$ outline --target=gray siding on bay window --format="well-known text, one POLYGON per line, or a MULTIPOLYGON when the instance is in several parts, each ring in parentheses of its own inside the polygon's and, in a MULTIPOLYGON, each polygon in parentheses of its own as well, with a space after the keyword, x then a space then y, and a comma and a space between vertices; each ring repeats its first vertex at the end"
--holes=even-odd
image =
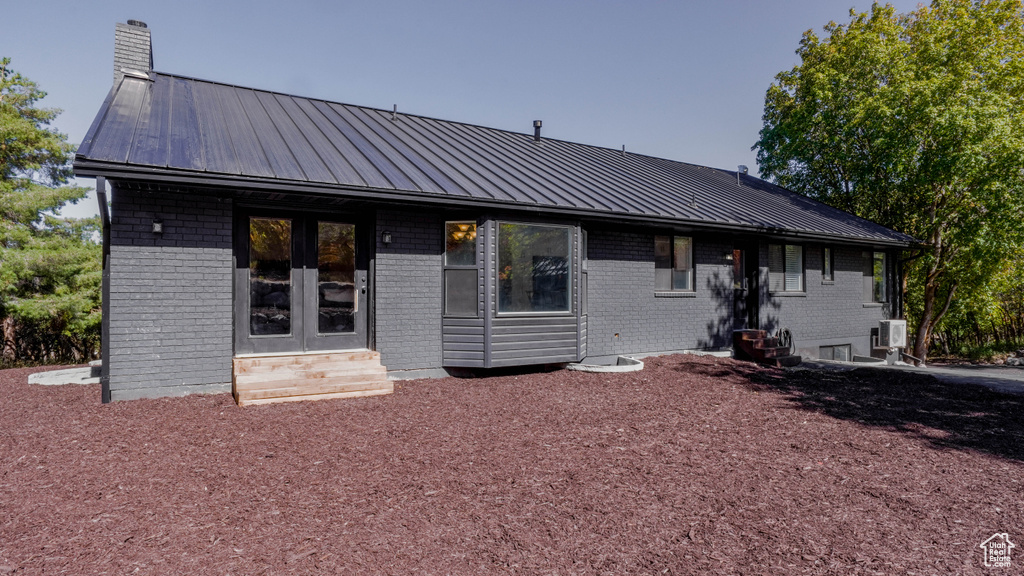
MULTIPOLYGON (((579 293, 578 286, 580 273, 579 240, 579 226, 569 226, 570 246, 570 277, 569 292, 570 311, 566 313, 534 314, 502 314, 497 312, 497 289, 493 282, 485 296, 486 313, 491 315, 490 330, 485 332, 485 367, 498 367, 537 364, 577 362, 581 359, 579 343, 579 293)), ((485 274, 496 275, 498 254, 497 223, 546 224, 542 222, 533 222, 509 218, 488 222, 487 235, 484 246, 490 252, 485 274)))
POLYGON ((513 218, 483 220, 478 227, 477 265, 480 272, 478 318, 443 318, 443 366, 485 368, 537 364, 574 362, 581 359, 579 304, 579 228, 569 225, 571 244, 570 300, 572 310, 563 314, 498 314, 496 310, 497 222, 531 222, 513 218))
POLYGON ((230 391, 232 375, 232 201, 167 190, 157 192, 134 190, 113 184, 109 252, 109 280, 105 290, 108 340, 103 343, 106 378, 104 400, 116 400, 177 395, 199 392, 230 391), (154 218, 162 219, 164 232, 158 235, 151 232, 154 218))

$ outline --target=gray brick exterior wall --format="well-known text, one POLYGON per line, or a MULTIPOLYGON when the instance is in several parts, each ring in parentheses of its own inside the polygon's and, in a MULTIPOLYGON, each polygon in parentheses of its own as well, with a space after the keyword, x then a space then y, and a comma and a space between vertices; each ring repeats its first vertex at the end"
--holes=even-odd
POLYGON ((772 295, 768 292, 767 244, 761 244, 762 283, 761 328, 772 332, 784 326, 792 332, 796 352, 807 358, 817 358, 820 346, 850 344, 854 354, 867 356, 872 354, 870 339, 873 329, 877 329, 879 320, 894 317, 890 304, 864 303, 862 248, 846 248, 830 245, 834 251, 835 281, 823 281, 823 244, 804 244, 805 294, 792 296, 772 295))
POLYGON ((112 198, 109 263, 110 277, 106 307, 109 338, 104 347, 109 400, 175 395, 211 391, 230 391, 232 374, 232 203, 193 194, 140 191, 114 187, 112 198), (164 232, 161 236, 151 232, 154 218, 162 219, 164 232))
POLYGON ((442 364, 442 348, 441 327, 443 311, 442 283, 443 255, 443 217, 421 212, 408 212, 380 209, 377 216, 375 283, 376 348, 381 353, 381 362, 390 370, 439 368, 442 364), (393 242, 385 247, 380 239, 383 231, 391 231, 393 242))
MULTIPOLYGON (((588 264, 588 357, 595 358, 620 354, 731 347, 733 324, 732 264, 724 256, 733 249, 732 239, 726 236, 694 235, 694 257, 696 272, 696 290, 691 296, 665 297, 654 291, 654 233, 590 230, 589 235, 588 264)), ((854 354, 870 355, 870 335, 880 319, 891 317, 891 305, 867 305, 863 302, 862 249, 840 249, 836 247, 834 283, 822 282, 822 245, 805 244, 805 294, 798 296, 771 295, 768 291, 767 242, 760 243, 761 284, 760 327, 773 332, 781 327, 790 328, 798 354, 817 359, 819 346, 851 343, 854 354)))
MULTIPOLYGON (((105 391, 112 400, 231 390, 233 350, 232 202, 167 188, 155 191, 114 186, 112 200, 104 348, 105 391), (154 217, 163 220, 164 234, 152 233, 154 217)), ((620 354, 730 348, 733 325, 732 262, 726 258, 734 246, 730 235, 694 234, 695 292, 660 294, 654 290, 654 233, 633 230, 588 228, 587 281, 587 357, 592 359, 620 354)), ((444 214, 381 208, 375 216, 374 342, 388 370, 436 369, 442 366, 444 214), (391 232, 392 242, 385 247, 380 238, 383 231, 391 232)), ((891 316, 890 305, 864 305, 862 249, 835 248, 835 282, 822 282, 821 245, 805 244, 805 293, 796 297, 768 293, 767 242, 760 243, 761 277, 761 327, 773 331, 782 326, 792 330, 799 354, 815 358, 821 345, 851 344, 855 354, 870 354, 870 335, 880 319, 891 316)))
POLYGON ((123 76, 122 69, 128 69, 142 71, 148 71, 152 70, 151 34, 150 29, 118 22, 115 27, 114 72, 113 81, 116 86, 123 76))
POLYGON ((732 246, 711 238, 694 238, 694 259, 696 266, 696 290, 691 294, 656 295, 655 290, 654 235, 645 233, 592 230, 588 232, 588 318, 587 349, 589 358, 620 354, 659 352, 699 348, 716 348, 731 345, 732 318, 731 265, 723 256, 732 246), (729 299, 720 298, 725 286, 730 288, 729 299))

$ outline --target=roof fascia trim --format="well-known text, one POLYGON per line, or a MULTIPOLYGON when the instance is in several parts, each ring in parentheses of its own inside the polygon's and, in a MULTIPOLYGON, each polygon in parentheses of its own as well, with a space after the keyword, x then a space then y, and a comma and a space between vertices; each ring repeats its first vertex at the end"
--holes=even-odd
POLYGON ((229 175, 188 173, 154 167, 135 167, 76 158, 73 165, 75 175, 81 177, 103 176, 110 180, 119 179, 209 187, 249 188, 263 191, 300 192, 333 196, 343 195, 354 198, 392 203, 404 201, 440 206, 458 204, 475 207, 555 214, 577 218, 637 224, 659 225, 690 228, 703 231, 730 231, 763 235, 778 238, 792 238, 818 241, 827 243, 840 241, 862 245, 900 247, 907 248, 915 242, 890 239, 877 239, 819 233, 724 222, 710 222, 647 214, 627 214, 589 209, 540 205, 454 195, 442 195, 391 189, 364 188, 297 182, 229 175))

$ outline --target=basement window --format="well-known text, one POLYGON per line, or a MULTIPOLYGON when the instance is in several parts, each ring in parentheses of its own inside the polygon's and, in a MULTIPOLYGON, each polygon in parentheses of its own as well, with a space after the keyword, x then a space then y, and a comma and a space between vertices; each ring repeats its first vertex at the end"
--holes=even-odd
POLYGON ((445 227, 446 245, 444 263, 444 289, 445 315, 457 317, 478 317, 479 275, 476 261, 477 235, 476 223, 469 221, 460 222, 446 222, 445 227))
POLYGON ((798 245, 782 244, 770 244, 768 248, 769 272, 769 291, 775 293, 782 293, 787 292, 804 293, 803 247, 798 245))
POLYGON ((655 291, 694 291, 693 241, 691 237, 673 236, 655 236, 655 291))
POLYGON ((842 345, 824 346, 819 347, 819 359, 826 360, 831 360, 849 362, 852 358, 851 344, 842 345))

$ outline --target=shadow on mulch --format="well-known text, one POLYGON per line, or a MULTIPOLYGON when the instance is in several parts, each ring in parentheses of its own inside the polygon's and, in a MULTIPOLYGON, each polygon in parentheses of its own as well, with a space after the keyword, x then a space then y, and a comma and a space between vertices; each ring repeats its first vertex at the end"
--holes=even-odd
POLYGON ((685 367, 688 372, 699 372, 711 376, 741 375, 747 379, 753 389, 780 392, 801 409, 864 425, 892 430, 924 440, 937 448, 975 450, 1003 458, 1024 462, 1024 397, 999 393, 982 386, 944 383, 932 376, 875 368, 860 368, 847 372, 804 370, 787 371, 762 369, 751 365, 724 364, 685 367))

